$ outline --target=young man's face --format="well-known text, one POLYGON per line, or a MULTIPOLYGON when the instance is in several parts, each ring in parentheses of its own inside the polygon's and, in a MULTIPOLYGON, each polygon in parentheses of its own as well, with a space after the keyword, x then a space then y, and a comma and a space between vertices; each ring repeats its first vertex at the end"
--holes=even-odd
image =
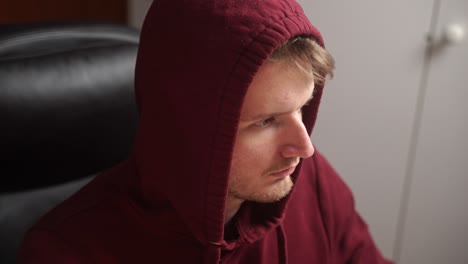
POLYGON ((229 198, 261 202, 274 202, 287 195, 291 189, 293 185, 290 175, 294 170, 300 159, 310 157, 314 151, 308 134, 302 120, 301 109, 311 98, 315 83, 310 79, 294 70, 284 62, 267 62, 259 70, 255 76, 247 92, 242 109, 234 148, 229 181, 229 198))

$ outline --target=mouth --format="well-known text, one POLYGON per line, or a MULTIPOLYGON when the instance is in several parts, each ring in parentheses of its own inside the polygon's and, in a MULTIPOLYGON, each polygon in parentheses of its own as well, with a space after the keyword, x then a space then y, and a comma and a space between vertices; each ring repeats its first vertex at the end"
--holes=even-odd
POLYGON ((297 165, 294 165, 280 170, 272 173, 269 175, 271 176, 279 178, 284 178, 292 174, 294 171, 297 165))

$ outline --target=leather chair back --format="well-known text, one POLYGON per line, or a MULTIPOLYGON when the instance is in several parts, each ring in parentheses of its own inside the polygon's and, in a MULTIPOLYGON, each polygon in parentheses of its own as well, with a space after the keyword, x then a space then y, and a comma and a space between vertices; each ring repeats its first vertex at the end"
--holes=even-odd
POLYGON ((94 175, 114 165, 127 157, 131 149, 137 125, 137 111, 134 98, 133 83, 135 62, 139 38, 138 31, 129 27, 99 23, 70 23, 65 24, 7 25, 0 26, 0 171, 1 178, 0 191, 0 263, 13 263, 19 245, 25 232, 41 215, 77 190, 94 175))

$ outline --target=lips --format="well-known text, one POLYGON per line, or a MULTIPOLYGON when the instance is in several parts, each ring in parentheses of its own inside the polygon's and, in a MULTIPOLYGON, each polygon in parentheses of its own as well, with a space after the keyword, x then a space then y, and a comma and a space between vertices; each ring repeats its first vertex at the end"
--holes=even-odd
POLYGON ((294 171, 296 167, 296 165, 289 167, 278 171, 270 174, 271 176, 280 178, 284 178, 292 174, 294 171))

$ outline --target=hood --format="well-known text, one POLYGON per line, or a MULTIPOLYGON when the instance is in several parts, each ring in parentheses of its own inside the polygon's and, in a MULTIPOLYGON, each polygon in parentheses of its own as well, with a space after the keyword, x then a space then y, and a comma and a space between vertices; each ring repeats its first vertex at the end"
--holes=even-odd
MULTIPOLYGON (((156 211, 163 210, 177 216, 193 237, 204 245, 210 244, 227 245, 223 238, 224 226, 224 211, 227 193, 228 177, 238 121, 244 96, 254 75, 271 53, 287 40, 298 35, 310 35, 323 45, 321 35, 310 23, 298 3, 288 0, 156 0, 151 6, 144 23, 137 60, 135 80, 136 97, 140 115, 140 122, 133 154, 137 170, 135 177, 139 195, 146 205, 156 211)), ((287 201, 287 197, 282 200, 256 209, 262 220, 244 220, 252 226, 245 233, 246 243, 261 238, 263 234, 280 223, 287 201)), ((308 131, 312 132, 323 87, 316 87, 313 100, 302 115, 308 131)), ((297 176, 300 165, 293 176, 297 176)))

